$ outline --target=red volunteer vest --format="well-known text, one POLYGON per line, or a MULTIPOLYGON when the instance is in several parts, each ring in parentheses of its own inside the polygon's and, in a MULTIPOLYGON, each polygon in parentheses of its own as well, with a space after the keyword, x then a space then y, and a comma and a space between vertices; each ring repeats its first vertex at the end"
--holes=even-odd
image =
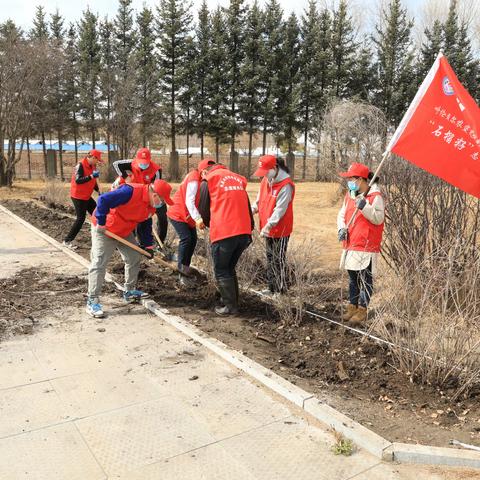
POLYGON ((229 170, 224 165, 215 165, 209 172, 206 179, 210 196, 210 211, 211 215, 210 224, 210 239, 211 243, 235 236, 245 234, 251 234, 252 229, 249 205, 246 189, 247 182, 246 178, 229 170))
MULTIPOLYGON (((184 179, 173 197, 174 204, 168 209, 167 216, 173 220, 180 222, 187 223, 191 228, 195 227, 195 222, 188 211, 186 204, 186 194, 188 183, 195 181, 200 182, 200 175, 198 170, 192 170, 184 179)), ((195 200, 195 205, 198 207, 200 195, 200 188, 198 188, 195 200)))
MULTIPOLYGON (((132 184, 129 185, 133 188, 133 193, 131 199, 125 204, 110 210, 106 220, 106 228, 117 235, 125 238, 131 234, 138 224, 146 220, 155 213, 155 209, 150 204, 147 186, 140 184, 132 184)), ((95 226, 97 222, 95 214, 92 214, 92 222, 95 226)))
MULTIPOLYGON (((343 242, 343 248, 349 250, 372 252, 376 253, 380 252, 382 238, 384 227, 384 223, 378 225, 374 225, 364 217, 361 211, 359 211, 348 231, 348 240, 343 242)), ((345 217, 345 223, 348 224, 356 208, 355 200, 350 197, 347 192, 345 199, 346 204, 345 217)), ((372 192, 365 197, 367 201, 372 204, 375 197, 381 196, 381 192, 372 192)))
POLYGON ((281 189, 286 185, 290 184, 293 189, 292 198, 284 215, 278 224, 272 228, 268 236, 274 238, 288 237, 292 233, 293 227, 293 201, 295 193, 295 186, 290 177, 278 183, 270 186, 266 177, 264 177, 260 185, 260 192, 258 204, 258 208, 260 224, 260 229, 262 229, 267 223, 275 208, 278 195, 281 189))
MULTIPOLYGON (((89 200, 92 194, 96 184, 96 179, 94 178, 82 184, 78 184, 75 182, 76 168, 72 174, 71 181, 71 185, 70 194, 71 198, 82 200, 89 200)), ((88 160, 85 158, 79 163, 83 166, 84 176, 87 176, 92 174, 94 170, 93 166, 89 164, 88 160)))
MULTIPOLYGON (((131 163, 131 169, 132 173, 131 178, 131 183, 142 184, 149 184, 153 182, 155 178, 156 172, 162 168, 155 163, 151 161, 149 167, 145 170, 139 169, 138 162, 135 158, 131 163)), ((121 184, 125 183, 125 179, 121 176, 120 181, 121 184)))

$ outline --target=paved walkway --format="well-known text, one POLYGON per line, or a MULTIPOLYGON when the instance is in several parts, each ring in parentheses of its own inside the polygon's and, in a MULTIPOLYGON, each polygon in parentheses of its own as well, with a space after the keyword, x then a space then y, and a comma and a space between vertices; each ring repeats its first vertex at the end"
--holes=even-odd
MULTIPOLYGON (((120 298, 105 298, 105 307, 111 314, 102 322, 92 319, 78 306, 70 305, 43 320, 33 335, 13 338, 0 344, 0 480, 32 479, 41 480, 151 479, 156 480, 254 480, 315 479, 336 480, 447 479, 432 469, 385 464, 361 450, 348 458, 331 454, 330 448, 334 440, 327 431, 313 424, 292 407, 157 318, 146 313, 141 306, 113 308, 120 305, 120 298)), ((0 277, 7 277, 24 268, 41 266, 50 272, 85 275, 85 268, 0 211, 0 277)))

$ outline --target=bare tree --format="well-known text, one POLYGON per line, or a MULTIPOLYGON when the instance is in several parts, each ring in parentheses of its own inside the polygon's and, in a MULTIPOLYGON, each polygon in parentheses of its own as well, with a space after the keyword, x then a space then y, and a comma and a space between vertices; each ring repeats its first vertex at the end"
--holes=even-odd
POLYGON ((0 27, 0 186, 11 186, 15 175, 15 166, 20 159, 25 141, 31 129, 32 120, 37 113, 36 108, 43 97, 52 74, 54 62, 54 58, 49 51, 45 42, 26 41, 16 26, 11 22, 7 22, 0 27), (7 141, 7 148, 3 145, 7 141))

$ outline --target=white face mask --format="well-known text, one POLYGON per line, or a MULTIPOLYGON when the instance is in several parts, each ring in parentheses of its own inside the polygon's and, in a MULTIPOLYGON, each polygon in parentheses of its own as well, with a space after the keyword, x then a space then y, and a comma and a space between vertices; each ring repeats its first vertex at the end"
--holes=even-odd
POLYGON ((267 179, 271 184, 277 175, 277 172, 275 168, 273 168, 268 171, 265 176, 266 176, 267 179))

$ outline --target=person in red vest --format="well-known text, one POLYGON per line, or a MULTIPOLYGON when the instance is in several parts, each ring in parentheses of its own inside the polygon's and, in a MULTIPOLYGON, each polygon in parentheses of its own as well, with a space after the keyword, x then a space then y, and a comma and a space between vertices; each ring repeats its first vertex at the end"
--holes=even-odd
POLYGON ((188 287, 192 285, 188 278, 191 274, 190 267, 191 261, 197 242, 197 228, 204 229, 205 227, 202 217, 198 211, 198 207, 200 196, 200 172, 209 166, 215 164, 215 161, 211 159, 203 159, 199 164, 197 168, 188 173, 173 197, 174 204, 168 211, 167 215, 179 238, 178 257, 179 280, 182 285, 188 287))
POLYGON ((224 165, 211 163, 200 167, 200 173, 203 180, 200 187, 200 197, 198 209, 205 226, 210 228, 210 235, 211 249, 217 286, 221 296, 223 305, 214 309, 216 313, 223 316, 238 313, 239 287, 236 272, 236 265, 242 254, 251 242, 251 234, 254 227, 254 222, 248 195, 246 191, 247 181, 244 177, 229 170, 224 165))
MULTIPOLYGON (((134 183, 147 184, 152 183, 156 180, 162 178, 162 167, 151 160, 151 151, 147 148, 140 148, 137 152, 134 160, 119 160, 113 163, 114 169, 119 176, 114 183, 114 188, 124 183, 134 183)), ((156 209, 157 221, 157 231, 160 239, 163 243, 166 238, 168 229, 167 210, 167 204, 163 203, 156 209)), ((151 226, 152 219, 146 220, 151 226)))
POLYGON ((346 179, 348 190, 337 218, 338 238, 343 244, 343 251, 341 259, 341 268, 345 268, 349 275, 349 304, 341 319, 359 325, 367 319, 367 310, 373 291, 373 276, 381 246, 384 227, 385 211, 384 201, 377 184, 378 177, 369 190, 369 180, 373 179, 373 174, 368 167, 360 163, 352 163, 348 171, 339 174, 346 179))
POLYGON ((123 298, 127 302, 135 302, 149 295, 135 288, 140 267, 141 253, 108 236, 108 230, 132 243, 136 243, 133 232, 136 228, 141 242, 153 257, 153 242, 151 226, 146 228, 144 222, 154 214, 160 203, 165 202, 170 205, 173 203, 170 197, 172 187, 162 179, 148 185, 131 183, 121 185, 116 189, 103 194, 99 198, 98 205, 92 217, 92 231, 91 264, 89 269, 88 280, 87 313, 96 318, 105 316, 99 299, 105 276, 107 264, 115 249, 118 249, 125 263, 125 282, 123 298))
POLYGON ((287 270, 286 253, 289 239, 293 229, 293 203, 295 192, 295 186, 289 174, 288 168, 285 164, 283 159, 270 155, 265 155, 259 158, 258 170, 253 174, 258 177, 263 177, 257 198, 252 208, 254 214, 258 212, 261 230, 260 235, 266 238, 267 276, 269 289, 261 292, 266 295, 278 293, 284 293, 287 289, 287 270))
POLYGON ((72 249, 76 249, 72 242, 76 237, 85 221, 87 210, 91 216, 96 207, 96 201, 91 197, 94 190, 99 191, 98 181, 99 173, 97 169, 97 164, 101 162, 101 151, 93 149, 76 165, 73 173, 71 179, 70 196, 74 206, 76 215, 76 220, 64 240, 63 245, 72 249))

